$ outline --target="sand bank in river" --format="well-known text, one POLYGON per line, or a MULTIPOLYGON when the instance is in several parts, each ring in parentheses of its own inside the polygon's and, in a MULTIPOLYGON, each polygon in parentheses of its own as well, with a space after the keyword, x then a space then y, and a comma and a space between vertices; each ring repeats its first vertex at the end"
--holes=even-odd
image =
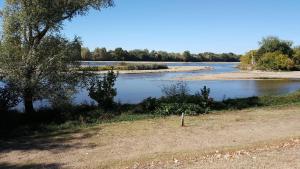
POLYGON ((275 79, 300 79, 300 71, 280 72, 257 71, 256 71, 241 71, 237 72, 224 73, 216 74, 208 74, 192 76, 180 77, 171 80, 256 80, 275 79))
MULTIPOLYGON (((119 74, 134 74, 151 73, 157 73, 174 72, 189 72, 193 71, 208 70, 212 70, 213 68, 209 66, 168 66, 168 69, 164 69, 150 70, 118 70, 119 74)), ((106 73, 108 72, 106 71, 98 71, 93 73, 95 73, 101 74, 106 73)))

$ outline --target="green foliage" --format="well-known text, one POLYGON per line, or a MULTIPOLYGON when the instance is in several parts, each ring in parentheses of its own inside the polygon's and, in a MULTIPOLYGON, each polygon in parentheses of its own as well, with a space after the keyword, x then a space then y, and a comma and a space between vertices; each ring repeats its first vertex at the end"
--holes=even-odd
POLYGON ((294 48, 294 51, 293 58, 292 58, 294 62, 296 65, 300 65, 300 46, 298 46, 294 48))
POLYGON ((87 48, 81 48, 81 58, 84 60, 90 60, 92 55, 89 49, 87 48))
MULTIPOLYGON (((82 55, 81 60, 86 60, 113 61, 179 61, 202 62, 209 62, 213 61, 222 62, 238 62, 241 55, 237 55, 233 53, 224 53, 220 54, 210 53, 206 53, 192 54, 188 51, 184 51, 183 53, 177 53, 171 52, 171 53, 163 51, 153 51, 155 50, 150 51, 146 49, 142 50, 138 49, 128 51, 121 48, 116 48, 115 50, 111 50, 107 51, 106 48, 95 48, 93 52, 90 54, 93 56, 88 58, 84 55, 82 55)), ((86 50, 86 48, 83 49, 86 50)))
POLYGON ((60 31, 65 20, 70 20, 79 15, 85 15, 91 9, 99 10, 104 7, 113 6, 112 0, 87 0, 65 1, 31 0, 6 0, 5 6, 3 10, 3 20, 2 29, 3 37, 1 42, 0 61, 1 73, 5 81, 10 81, 17 85, 18 89, 22 94, 26 112, 30 113, 34 112, 33 105, 33 101, 37 99, 44 99, 57 100, 63 94, 69 95, 75 88, 79 75, 75 68, 80 65, 76 61, 80 58, 81 50, 80 51, 81 44, 80 40, 76 38, 72 41, 62 37, 60 31))
POLYGON ((114 73, 113 69, 110 70, 110 71, 101 78, 97 77, 93 79, 90 83, 89 91, 89 95, 90 97, 98 102, 98 106, 106 110, 113 108, 114 102, 114 98, 117 94, 117 91, 115 87, 114 89, 115 82, 117 78, 118 75, 114 73))
POLYGON ((241 57, 241 61, 240 68, 243 69, 249 69, 270 70, 297 70, 300 68, 299 63, 300 65, 300 49, 296 47, 296 48, 292 49, 293 42, 289 41, 282 40, 276 37, 268 37, 261 39, 263 40, 259 43, 261 47, 257 50, 253 50, 247 53, 243 56, 241 57))
POLYGON ((149 112, 153 111, 158 107, 160 106, 160 102, 159 100, 155 98, 150 97, 145 99, 140 103, 140 105, 142 109, 140 109, 142 113, 143 112, 149 112))
POLYGON ((260 98, 258 97, 247 97, 249 98, 245 98, 229 99, 231 98, 222 101, 220 102, 214 102, 213 105, 212 109, 217 110, 227 110, 225 109, 233 110, 238 109, 238 110, 251 107, 255 107, 262 106, 263 104, 260 100, 260 98))
POLYGON ((254 69, 257 62, 259 58, 257 54, 257 50, 252 50, 248 52, 245 55, 241 56, 240 61, 241 62, 239 66, 242 69, 254 69))
POLYGON ((132 63, 128 63, 122 62, 117 65, 111 66, 91 66, 81 67, 77 70, 84 71, 104 71, 111 70, 112 67, 115 70, 153 70, 164 69, 168 69, 168 67, 167 65, 159 64, 148 64, 132 63))
POLYGON ((260 46, 260 47, 258 50, 258 54, 261 56, 265 54, 266 53, 280 52, 281 53, 288 56, 289 57, 291 57, 293 53, 293 49, 291 48, 293 44, 293 42, 284 40, 282 40, 277 37, 270 36, 270 37, 263 38, 261 42, 259 42, 260 46))
POLYGON ((161 89, 165 96, 158 99, 154 98, 148 98, 143 101, 135 108, 134 112, 138 113, 142 112, 143 113, 149 113, 153 114, 166 116, 167 115, 179 115, 184 112, 187 115, 196 115, 206 113, 208 113, 213 103, 213 99, 209 97, 210 89, 205 86, 200 91, 193 95, 189 94, 189 90, 187 84, 182 82, 178 82, 180 83, 173 84, 169 86, 165 86, 161 89))
POLYGON ((201 103, 200 101, 201 108, 202 106, 205 110, 205 113, 207 113, 212 105, 213 101, 213 99, 209 97, 210 93, 210 88, 208 88, 205 86, 204 85, 203 89, 200 90, 201 93, 196 93, 196 97, 202 98, 201 99, 201 103))
POLYGON ((107 53, 106 48, 95 48, 95 49, 92 55, 93 55, 93 60, 107 60, 105 59, 109 58, 109 54, 107 53))
POLYGON ((3 112, 1 113, 8 111, 8 109, 13 107, 17 105, 20 101, 19 96, 19 92, 15 89, 14 85, 10 84, 7 84, 0 87, 0 112, 3 112))
POLYGON ((183 59, 183 61, 193 61, 193 57, 191 53, 189 52, 191 51, 184 51, 182 55, 183 59))
POLYGON ((264 70, 290 70, 294 68, 294 62, 286 55, 282 54, 279 52, 275 52, 271 53, 265 53, 259 61, 257 65, 258 68, 264 70))
POLYGON ((195 104, 191 104, 185 103, 186 104, 174 103, 163 103, 165 104, 161 104, 153 113, 154 114, 163 115, 161 116, 176 115, 180 115, 183 113, 186 115, 197 115, 201 114, 206 113, 205 109, 199 105, 195 104))
POLYGON ((119 65, 119 70, 153 70, 164 69, 168 69, 168 66, 167 65, 159 64, 126 64, 128 65, 120 66, 119 65))

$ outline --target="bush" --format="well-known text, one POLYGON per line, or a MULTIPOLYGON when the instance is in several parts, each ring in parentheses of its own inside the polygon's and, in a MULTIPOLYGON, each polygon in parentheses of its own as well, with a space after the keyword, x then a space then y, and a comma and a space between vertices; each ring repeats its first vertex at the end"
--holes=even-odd
POLYGON ((207 113, 212 105, 213 101, 213 99, 209 97, 210 93, 210 88, 208 88, 205 86, 204 85, 203 89, 200 90, 201 93, 197 93, 196 96, 200 98, 201 98, 200 101, 200 105, 204 108, 206 112, 204 113, 207 113))
POLYGON ((179 83, 172 84, 168 86, 163 86, 162 89, 161 89, 164 96, 160 99, 164 102, 172 103, 179 102, 186 102, 187 98, 188 100, 189 92, 190 90, 185 82, 177 82, 179 83))
POLYGON ((140 105, 142 106, 143 110, 152 111, 156 109, 160 104, 158 99, 150 97, 142 101, 140 105))
POLYGON ((205 109, 199 105, 195 104, 187 104, 169 103, 164 103, 156 109, 153 113, 159 115, 167 116, 170 115, 180 115, 183 113, 186 115, 197 115, 201 114, 206 113, 205 109))
POLYGON ((268 53, 264 54, 260 60, 259 59, 258 66, 259 68, 265 70, 290 70, 294 68, 294 63, 288 56, 278 52, 274 52, 272 53, 268 53))
POLYGON ((214 103, 214 104, 213 108, 217 110, 226 109, 242 109, 252 107, 257 107, 262 105, 262 104, 258 97, 249 97, 247 98, 230 99, 224 100, 222 102, 214 103))
POLYGON ((115 87, 114 89, 115 82, 117 78, 118 75, 114 73, 113 69, 110 70, 110 71, 101 78, 100 79, 96 77, 98 79, 93 79, 90 83, 89 91, 89 95, 90 97, 98 102, 98 106, 106 110, 112 108, 115 102, 114 103, 114 98, 117 94, 117 91, 115 87))
POLYGON ((252 50, 248 52, 240 58, 240 63, 239 68, 248 70, 251 69, 255 68, 255 64, 258 61, 259 57, 257 54, 257 51, 256 50, 252 50), (254 63, 252 63, 253 61, 254 63))
POLYGON ((0 87, 0 112, 5 112, 9 110, 11 108, 16 106, 20 101, 19 94, 17 90, 16 90, 12 84, 7 84, 2 87, 0 87))

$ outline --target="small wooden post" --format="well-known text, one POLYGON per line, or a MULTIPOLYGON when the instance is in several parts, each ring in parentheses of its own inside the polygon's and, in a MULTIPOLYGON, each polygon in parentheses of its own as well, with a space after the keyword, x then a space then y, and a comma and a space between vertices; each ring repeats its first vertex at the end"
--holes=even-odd
POLYGON ((181 125, 183 128, 184 124, 184 113, 182 113, 181 118, 181 125))

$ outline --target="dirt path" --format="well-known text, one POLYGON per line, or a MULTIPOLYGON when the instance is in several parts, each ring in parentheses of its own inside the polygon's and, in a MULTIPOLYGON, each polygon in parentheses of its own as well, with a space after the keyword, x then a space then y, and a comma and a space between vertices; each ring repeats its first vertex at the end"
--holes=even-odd
POLYGON ((172 80, 256 80, 275 79, 300 79, 300 71, 280 72, 275 72, 257 71, 241 71, 237 72, 224 73, 216 74, 211 74, 197 75, 195 76, 179 77, 172 80))
POLYGON ((63 168, 177 168, 274 168, 278 167, 283 168, 299 168, 300 136, 300 105, 271 108, 263 108, 238 111, 221 112, 207 115, 186 118, 186 127, 180 127, 179 117, 175 116, 174 117, 109 124, 105 124, 92 128, 86 129, 76 133, 71 133, 53 136, 48 138, 17 140, 19 141, 1 143, 0 154, 0 167, 10 167, 63 168))

